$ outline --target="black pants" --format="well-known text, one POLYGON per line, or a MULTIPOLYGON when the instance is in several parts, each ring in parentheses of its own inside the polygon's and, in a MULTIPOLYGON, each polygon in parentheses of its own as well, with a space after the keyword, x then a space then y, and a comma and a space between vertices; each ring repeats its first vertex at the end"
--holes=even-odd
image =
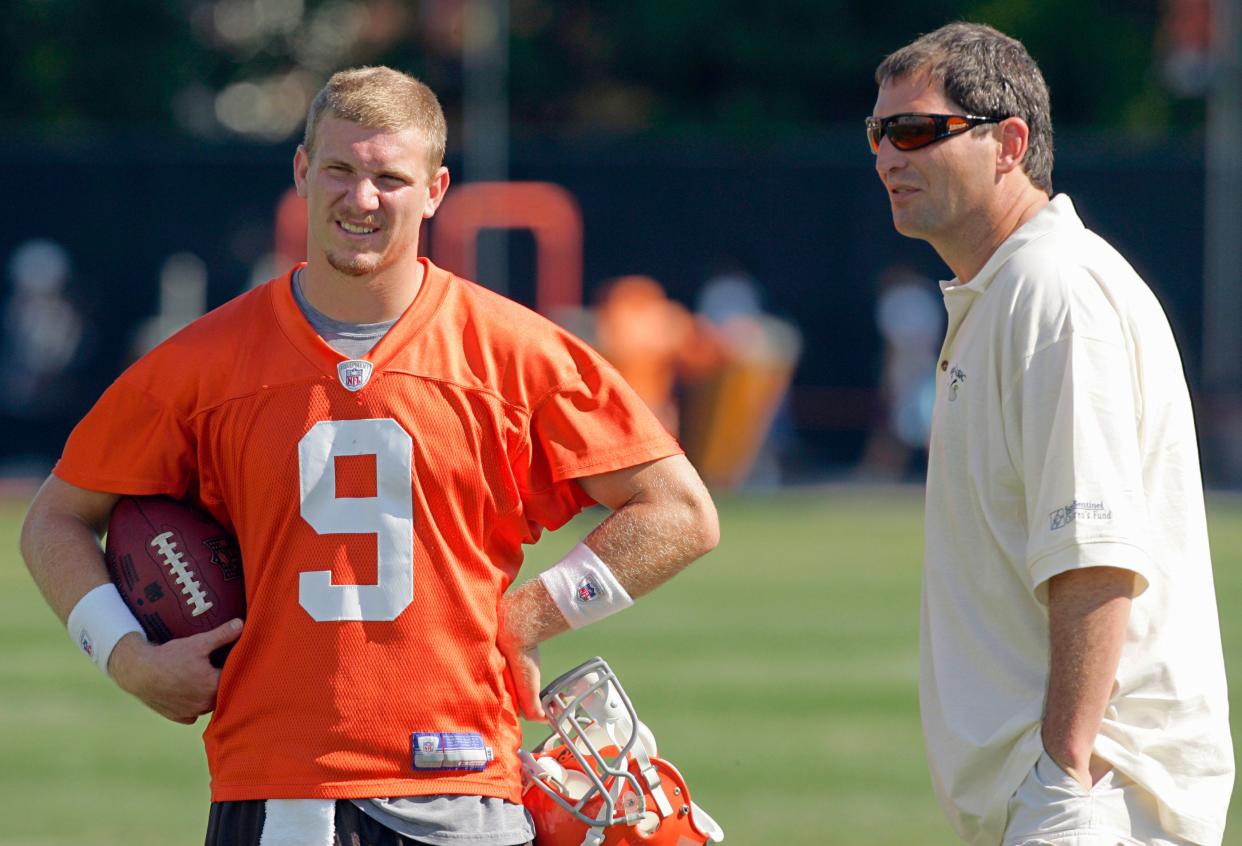
MULTIPOLYGON (((265 820, 265 800, 248 800, 244 801, 216 802, 211 804, 205 846, 259 846, 265 820)), ((334 846, 428 846, 422 841, 418 841, 394 832, 363 812, 348 800, 338 800, 335 804, 335 832, 334 846)))

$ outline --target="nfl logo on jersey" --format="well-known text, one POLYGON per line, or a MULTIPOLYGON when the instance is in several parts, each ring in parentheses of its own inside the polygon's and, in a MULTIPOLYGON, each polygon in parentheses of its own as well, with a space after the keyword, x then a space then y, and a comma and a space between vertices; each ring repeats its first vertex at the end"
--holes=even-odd
POLYGON ((357 391, 366 385, 369 380, 373 366, 370 362, 362 360, 348 360, 338 363, 337 367, 339 380, 343 387, 351 391, 357 391))
POLYGON ((577 584, 577 596, 579 601, 584 603, 592 601, 598 597, 598 590, 595 584, 588 575, 577 584))

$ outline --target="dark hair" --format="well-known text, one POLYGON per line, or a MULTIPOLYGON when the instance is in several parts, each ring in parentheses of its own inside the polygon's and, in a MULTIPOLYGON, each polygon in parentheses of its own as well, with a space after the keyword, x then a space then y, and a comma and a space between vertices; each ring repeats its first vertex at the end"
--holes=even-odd
POLYGON ((1053 135, 1048 88, 1038 66, 1021 43, 987 25, 957 22, 924 35, 886 57, 876 69, 876 84, 926 73, 930 81, 940 84, 946 96, 970 114, 992 117, 1021 117, 1030 128, 1028 151, 1022 162, 1023 170, 1034 185, 1052 195, 1053 135))

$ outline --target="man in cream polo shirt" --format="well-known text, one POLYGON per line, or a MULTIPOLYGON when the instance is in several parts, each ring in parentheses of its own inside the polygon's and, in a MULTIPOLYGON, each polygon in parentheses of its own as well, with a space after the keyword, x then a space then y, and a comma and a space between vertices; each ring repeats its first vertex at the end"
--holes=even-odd
POLYGON ((957 277, 942 285, 949 320, 940 361, 928 475, 922 626, 920 696, 929 764, 938 797, 958 834, 971 844, 1009 845, 1220 844, 1234 773, 1225 680, 1193 418, 1179 354, 1167 320, 1152 292, 1118 253, 1083 225, 1067 195, 1051 196, 1052 140, 1048 92, 1038 69, 1021 44, 986 26, 953 23, 888 56, 876 72, 879 96, 867 130, 898 232, 930 242, 957 277))

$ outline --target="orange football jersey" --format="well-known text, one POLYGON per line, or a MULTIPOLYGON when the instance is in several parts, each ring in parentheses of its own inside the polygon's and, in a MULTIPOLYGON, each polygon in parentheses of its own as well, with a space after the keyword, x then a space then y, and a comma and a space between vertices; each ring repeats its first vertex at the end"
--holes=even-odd
POLYGON ((347 360, 316 335, 295 302, 287 274, 212 311, 147 355, 118 378, 71 435, 55 474, 79 487, 124 494, 166 494, 196 502, 237 535, 243 555, 248 610, 245 629, 223 670, 216 709, 204 735, 215 801, 279 798, 351 798, 456 793, 496 796, 520 802, 519 729, 511 679, 496 644, 498 601, 521 567, 522 545, 561 525, 591 501, 575 480, 679 453, 679 447, 613 369, 586 345, 531 311, 425 262, 425 282, 411 306, 363 360, 347 360))

